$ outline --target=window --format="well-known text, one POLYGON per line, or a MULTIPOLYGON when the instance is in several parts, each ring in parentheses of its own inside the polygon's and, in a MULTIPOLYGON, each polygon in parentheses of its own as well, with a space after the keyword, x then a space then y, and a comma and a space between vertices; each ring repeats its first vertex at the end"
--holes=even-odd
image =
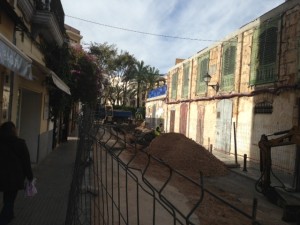
POLYGON ((190 67, 189 63, 187 63, 183 65, 183 76, 182 80, 183 78, 182 87, 182 98, 188 98, 189 88, 189 75, 190 67))
POLYGON ((221 86, 222 90, 226 91, 230 91, 234 89, 234 76, 236 60, 237 40, 237 38, 235 38, 230 40, 223 45, 222 65, 222 75, 221 86))
POLYGON ((272 103, 268 102, 260 102, 262 103, 257 103, 254 108, 254 113, 257 114, 272 114, 273 110, 273 106, 272 103))
POLYGON ((209 52, 206 53, 202 55, 198 58, 197 76, 196 83, 196 94, 198 95, 206 91, 207 90, 207 86, 204 81, 204 77, 207 73, 209 69, 209 52))
POLYGON ((275 81, 277 77, 277 70, 276 65, 277 53, 278 31, 279 17, 268 21, 264 23, 260 26, 255 29, 253 37, 252 49, 251 60, 251 66, 250 85, 262 84, 266 83, 270 83, 275 81))
POLYGON ((176 99, 177 97, 177 93, 178 77, 178 72, 177 72, 173 74, 172 79, 172 84, 171 95, 171 99, 176 99))

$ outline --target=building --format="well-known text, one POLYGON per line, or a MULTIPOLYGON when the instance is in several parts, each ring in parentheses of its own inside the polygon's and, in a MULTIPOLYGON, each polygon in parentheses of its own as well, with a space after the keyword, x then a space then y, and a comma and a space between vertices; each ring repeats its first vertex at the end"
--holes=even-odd
POLYGON ((49 89, 47 84, 49 80, 52 85, 61 90, 62 94, 70 94, 69 87, 53 71, 46 67, 44 60, 44 56, 40 49, 41 43, 54 43, 60 46, 64 43, 65 38, 64 21, 64 12, 60 0, 44 1, 22 0, 0 0, 0 13, 1 17, 0 22, 0 96, 1 101, 0 114, 0 122, 2 123, 9 120, 13 121, 18 128, 20 137, 26 140, 30 153, 32 163, 38 163, 52 150, 54 126, 53 122, 49 119, 49 89))
POLYGON ((70 45, 81 45, 81 40, 83 37, 80 33, 80 31, 73 27, 69 25, 65 24, 64 27, 65 27, 67 36, 68 36, 70 45))
MULTIPOLYGON (((253 21, 249 22, 235 32, 227 36, 223 41, 207 47, 189 58, 177 64, 169 70, 167 77, 167 85, 168 89, 165 101, 164 112, 165 128, 166 132, 179 132, 194 140, 208 149, 211 145, 214 151, 219 151, 225 154, 232 154, 236 151, 239 156, 247 155, 249 161, 260 162, 260 152, 258 144, 262 134, 271 134, 278 131, 287 130, 300 124, 300 92, 299 88, 300 68, 300 4, 298 0, 289 0, 253 21)), ((272 165, 286 174, 290 178, 288 182, 290 186, 300 190, 300 156, 298 148, 294 145, 272 149, 272 165)), ((154 108, 147 113, 153 114, 154 108)))
MULTIPOLYGON (((70 47, 82 47, 81 45, 81 41, 83 37, 80 33, 80 31, 69 25, 65 24, 64 26, 67 34, 70 47)), ((79 101, 78 103, 74 104, 69 117, 69 121, 68 123, 69 127, 68 130, 69 134, 71 134, 75 131, 77 122, 77 114, 78 116, 80 109, 81 111, 81 105, 79 101)))
POLYGON ((164 124, 165 122, 165 114, 167 107, 166 103, 165 105, 167 94, 166 76, 164 75, 160 76, 158 80, 155 88, 147 93, 147 96, 145 104, 145 111, 146 109, 145 115, 145 119, 149 127, 155 129, 160 123, 164 124))

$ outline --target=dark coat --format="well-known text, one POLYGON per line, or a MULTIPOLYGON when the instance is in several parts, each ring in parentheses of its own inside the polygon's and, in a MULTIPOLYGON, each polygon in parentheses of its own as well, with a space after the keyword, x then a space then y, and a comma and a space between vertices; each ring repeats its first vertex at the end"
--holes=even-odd
POLYGON ((31 167, 30 157, 28 149, 25 140, 19 138, 14 136, 4 138, 0 138, 0 191, 13 191, 17 190, 24 189, 24 183, 26 177, 30 182, 33 178, 33 175, 31 167))

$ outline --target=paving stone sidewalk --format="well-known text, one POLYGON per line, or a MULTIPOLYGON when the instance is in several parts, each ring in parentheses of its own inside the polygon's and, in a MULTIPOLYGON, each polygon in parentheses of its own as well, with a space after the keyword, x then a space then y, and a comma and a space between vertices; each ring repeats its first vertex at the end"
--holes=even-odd
MULTIPOLYGON (((77 143, 77 140, 73 138, 67 142, 62 144, 51 152, 39 165, 33 168, 34 177, 37 177, 37 185, 38 194, 32 198, 24 197, 24 191, 19 191, 15 204, 15 218, 9 225, 63 225, 65 222, 68 200, 68 195, 69 193, 75 159, 77 143)), ((0 206, 2 209, 2 194, 0 191, 0 206)))

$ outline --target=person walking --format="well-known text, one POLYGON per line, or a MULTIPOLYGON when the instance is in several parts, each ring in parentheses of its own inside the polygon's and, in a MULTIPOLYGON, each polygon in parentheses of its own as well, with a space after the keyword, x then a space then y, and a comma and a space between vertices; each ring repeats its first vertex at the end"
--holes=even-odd
POLYGON ((0 192, 3 192, 3 207, 0 213, 0 225, 5 225, 9 223, 14 217, 14 203, 17 196, 18 190, 24 189, 24 182, 27 177, 29 182, 32 182, 33 176, 31 165, 29 152, 25 141, 17 136, 17 130, 13 122, 4 122, 0 127, 0 192))

